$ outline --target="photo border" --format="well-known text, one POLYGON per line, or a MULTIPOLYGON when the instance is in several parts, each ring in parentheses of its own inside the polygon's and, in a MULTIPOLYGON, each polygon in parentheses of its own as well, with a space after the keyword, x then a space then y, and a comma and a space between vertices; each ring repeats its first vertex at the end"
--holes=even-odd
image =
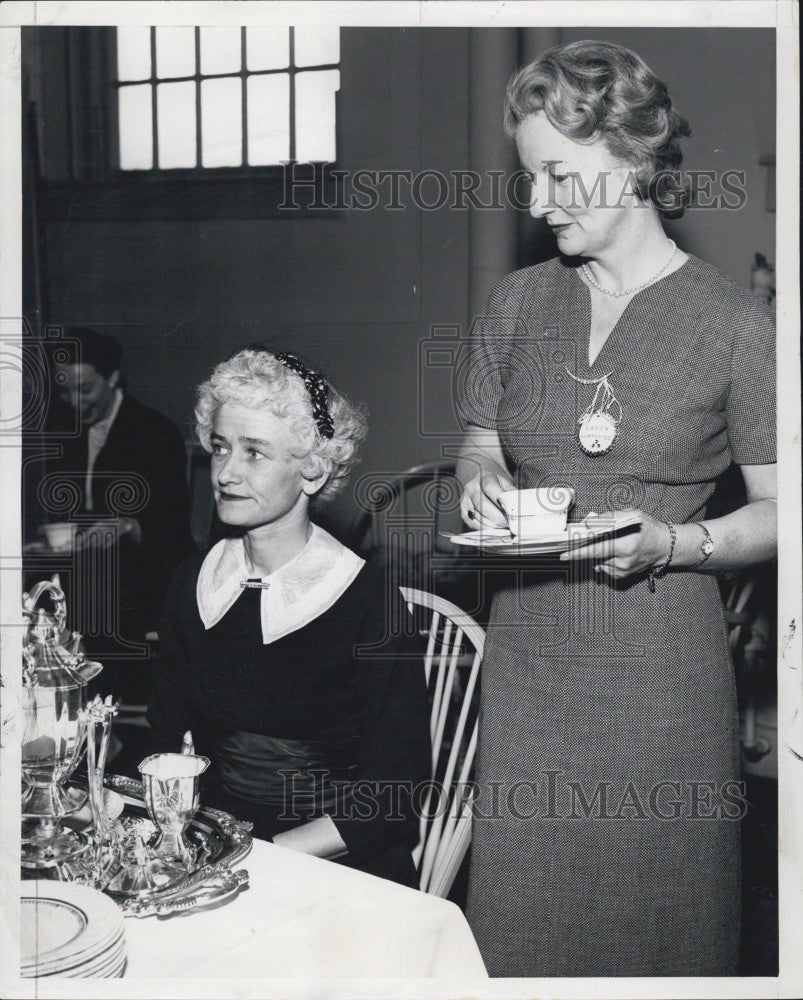
MULTIPOLYGON (((19 610, 21 579, 20 442, 12 437, 0 439, 0 481, 3 485, 0 518, 0 653, 3 665, 2 712, 2 769, 0 773, 0 891, 4 900, 0 912, 0 993, 21 997, 170 997, 283 996, 513 997, 544 995, 556 997, 793 997, 803 992, 803 701, 800 616, 801 580, 799 270, 799 108, 797 4, 783 0, 644 2, 444 2, 282 2, 173 2, 160 3, 12 2, 0 4, 0 189, 3 193, 0 235, 0 315, 5 333, 21 322, 20 25, 321 23, 322 19, 346 26, 643 27, 773 27, 777 38, 777 218, 778 422, 779 520, 784 542, 779 546, 778 675, 780 974, 778 978, 567 979, 462 981, 331 980, 312 985, 309 980, 181 980, 144 979, 52 981, 52 993, 45 994, 45 982, 18 979, 18 908, 13 901, 19 898, 19 739, 13 706, 19 702, 22 625, 19 610)), ((21 372, 4 364, 0 370, 2 416, 21 412, 21 372)))

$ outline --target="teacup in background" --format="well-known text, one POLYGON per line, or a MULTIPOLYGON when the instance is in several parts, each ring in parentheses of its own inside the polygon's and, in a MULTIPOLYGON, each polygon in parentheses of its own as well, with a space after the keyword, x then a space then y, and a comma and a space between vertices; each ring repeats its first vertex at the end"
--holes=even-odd
POLYGON ((40 530, 44 535, 49 548, 53 551, 70 551, 73 546, 73 535, 75 527, 74 523, 64 522, 55 523, 42 525, 40 530))
POLYGON ((502 492, 499 497, 499 503, 507 517, 512 536, 522 539, 534 539, 544 536, 563 533, 566 529, 568 512, 574 501, 574 488, 554 486, 502 492))

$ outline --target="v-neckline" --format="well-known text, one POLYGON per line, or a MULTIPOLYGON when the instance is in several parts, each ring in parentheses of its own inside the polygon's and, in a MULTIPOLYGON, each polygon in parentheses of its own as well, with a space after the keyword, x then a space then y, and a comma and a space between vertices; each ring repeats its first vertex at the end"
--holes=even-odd
POLYGON ((591 335, 593 320, 593 304, 590 288, 583 282, 586 288, 588 297, 587 305, 588 313, 588 321, 585 342, 584 360, 588 369, 593 369, 601 355, 623 321, 632 303, 639 293, 635 293, 628 301, 599 347, 593 359, 591 357, 591 335))
POLYGON ((590 359, 590 345, 592 314, 591 290, 588 285, 579 275, 574 267, 574 278, 582 288, 583 327, 583 338, 581 358, 586 370, 590 372, 595 368, 608 347, 625 324, 626 318, 631 311, 631 306, 645 294, 680 272, 684 270, 692 259, 691 255, 687 254, 686 260, 677 268, 635 293, 629 300, 597 352, 593 360, 590 359))

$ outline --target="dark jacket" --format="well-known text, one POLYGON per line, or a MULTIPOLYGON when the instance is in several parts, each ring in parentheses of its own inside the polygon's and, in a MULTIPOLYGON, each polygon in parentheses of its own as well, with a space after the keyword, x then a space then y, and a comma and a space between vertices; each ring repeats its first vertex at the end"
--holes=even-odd
MULTIPOLYGON (((141 640, 143 632, 156 626, 170 577, 174 569, 194 548, 190 528, 189 497, 186 482, 186 451, 180 434, 170 420, 126 393, 106 441, 95 461, 92 480, 92 517, 114 516, 137 518, 142 530, 142 543, 137 544, 123 537, 120 547, 120 600, 122 625, 126 639, 141 640)), ((78 504, 67 517, 52 515, 52 520, 67 520, 71 517, 86 517, 85 474, 88 458, 88 433, 85 429, 79 436, 57 439, 63 453, 49 465, 52 478, 48 492, 52 494, 58 482, 69 481, 75 488, 78 504)))

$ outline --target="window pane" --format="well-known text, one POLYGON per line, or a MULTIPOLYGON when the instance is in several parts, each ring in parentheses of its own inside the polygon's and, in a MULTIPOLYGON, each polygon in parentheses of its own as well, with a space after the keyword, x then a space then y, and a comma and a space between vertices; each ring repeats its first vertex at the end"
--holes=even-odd
POLYGON ((285 68, 289 66, 289 28, 247 27, 246 34, 247 69, 251 71, 285 68))
POLYGON ((201 85, 202 152, 202 167, 238 166, 242 165, 242 132, 241 81, 238 76, 203 81, 201 85))
POLYGON ((241 68, 241 29, 237 26, 229 27, 200 27, 200 46, 201 74, 211 74, 239 72, 241 68))
POLYGON ((134 85, 119 88, 119 131, 120 167, 124 170, 151 169, 153 165, 153 155, 151 101, 152 90, 150 85, 134 85))
POLYGON ((195 167, 196 161, 195 83, 190 81, 180 83, 162 84, 157 86, 157 115, 159 162, 159 168, 195 167))
POLYGON ((333 162, 336 158, 335 113, 335 94, 339 87, 339 70, 299 73, 296 77, 296 159, 301 162, 315 160, 333 162))
POLYGON ((117 28, 117 45, 118 81, 150 79, 151 68, 150 28, 141 26, 129 27, 122 26, 117 28))
POLYGON ((323 27, 308 27, 296 28, 294 32, 294 59, 296 67, 335 63, 339 63, 339 27, 323 27))
POLYGON ((288 160, 290 155, 289 77, 286 73, 276 75, 249 77, 247 81, 248 165, 278 164, 283 160, 288 160))
POLYGON ((156 31, 156 77, 163 78, 190 76, 195 74, 195 32, 193 27, 168 28, 158 27, 156 31))

